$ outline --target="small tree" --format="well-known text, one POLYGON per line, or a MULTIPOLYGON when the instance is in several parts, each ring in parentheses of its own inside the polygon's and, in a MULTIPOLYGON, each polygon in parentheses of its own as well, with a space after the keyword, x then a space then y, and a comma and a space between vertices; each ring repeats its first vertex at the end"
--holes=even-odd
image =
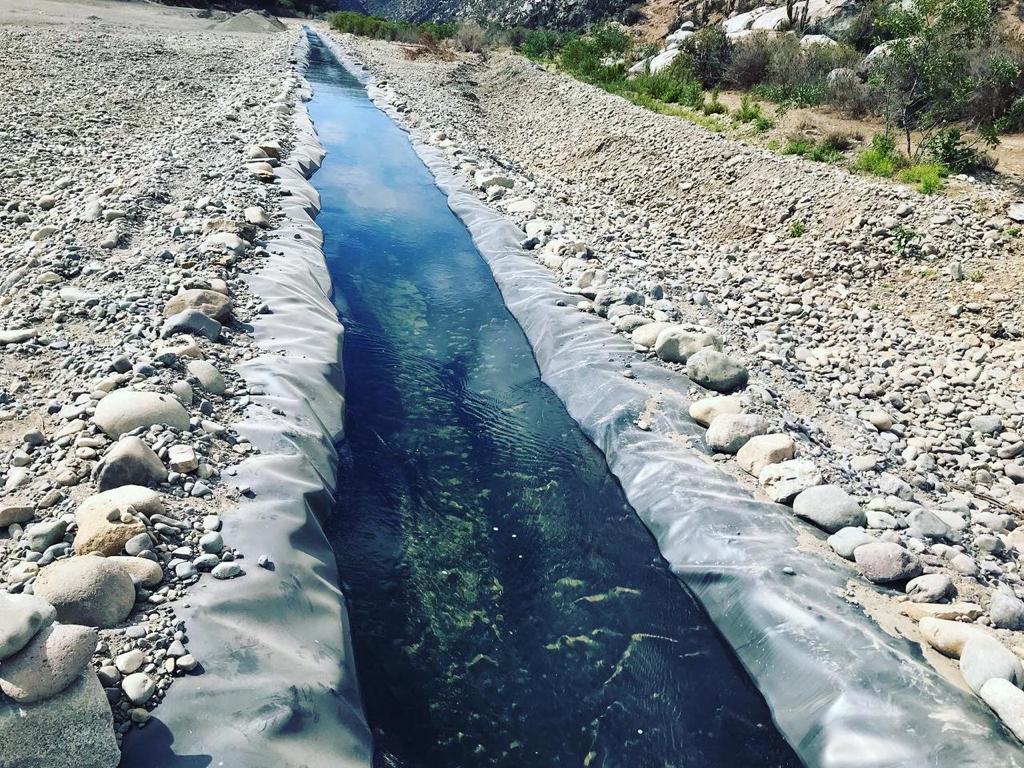
POLYGON ((991 38, 994 18, 988 0, 917 0, 909 9, 897 6, 879 20, 879 27, 887 39, 886 48, 872 68, 871 83, 880 95, 887 129, 897 126, 904 132, 908 154, 912 152, 911 133, 919 129, 927 136, 961 116, 976 84, 971 76, 970 51, 991 38))

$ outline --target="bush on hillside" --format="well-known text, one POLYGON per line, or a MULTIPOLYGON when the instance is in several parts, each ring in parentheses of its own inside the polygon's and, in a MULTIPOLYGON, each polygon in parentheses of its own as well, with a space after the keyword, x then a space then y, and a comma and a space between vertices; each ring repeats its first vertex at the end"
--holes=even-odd
POLYGON ((455 35, 455 42, 460 49, 467 52, 482 52, 485 44, 485 31, 477 22, 469 22, 459 25, 455 35))

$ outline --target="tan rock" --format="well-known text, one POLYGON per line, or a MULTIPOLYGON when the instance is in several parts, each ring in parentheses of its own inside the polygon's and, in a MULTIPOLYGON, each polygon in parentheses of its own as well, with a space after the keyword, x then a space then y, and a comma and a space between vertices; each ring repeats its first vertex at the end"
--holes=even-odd
POLYGON ((135 601, 135 588, 130 577, 124 569, 102 557, 86 555, 58 560, 39 571, 34 587, 35 594, 53 605, 61 622, 104 628, 113 626, 124 620, 130 613, 135 601))
POLYGON ((955 621, 927 617, 920 620, 918 628, 923 639, 930 645, 944 655, 954 658, 959 658, 964 645, 970 638, 987 635, 985 631, 976 626, 955 621))
POLYGON ((205 289, 187 289, 172 297, 164 307, 164 316, 168 318, 190 309, 194 309, 211 318, 218 320, 225 320, 230 316, 232 309, 232 302, 227 296, 216 291, 205 289))
POLYGON ((97 632, 95 628, 71 624, 52 624, 39 632, 24 649, 14 656, 4 660, 0 668, 0 691, 18 703, 30 703, 50 698, 66 688, 76 680, 91 658, 97 644, 97 632))
POLYGON ((929 617, 939 619, 954 621, 961 619, 973 621, 981 617, 984 612, 981 606, 973 603, 961 602, 951 604, 935 603, 924 603, 909 602, 901 604, 900 611, 909 617, 920 620, 929 617))
POLYGON ((793 458, 795 454, 795 442, 787 435, 781 432, 753 437, 737 452, 736 459, 738 464, 743 470, 756 477, 760 474, 761 470, 766 466, 793 458))
POLYGON ((118 555, 122 553, 126 542, 133 537, 145 531, 145 526, 138 514, 150 515, 163 512, 163 506, 158 493, 142 486, 126 485, 96 495, 86 499, 75 513, 78 530, 72 547, 77 554, 99 553, 103 555, 118 555))
POLYGON ((107 557, 108 561, 122 568, 133 580, 150 589, 160 584, 164 577, 164 572, 159 564, 144 557, 122 556, 107 557))
POLYGON ((100 400, 94 413, 93 420, 109 437, 116 438, 137 428, 161 424, 183 431, 189 429, 189 416, 178 400, 172 396, 155 393, 130 390, 116 390, 100 400))
POLYGON ((743 412, 739 396, 733 395, 726 396, 714 396, 701 399, 692 403, 689 409, 689 416, 703 426, 708 427, 717 416, 724 414, 739 414, 743 412))

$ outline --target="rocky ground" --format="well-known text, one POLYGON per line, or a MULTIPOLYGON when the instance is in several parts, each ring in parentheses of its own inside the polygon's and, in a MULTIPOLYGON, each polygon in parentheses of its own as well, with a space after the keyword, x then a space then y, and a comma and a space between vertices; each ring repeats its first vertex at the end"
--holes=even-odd
POLYGON ((7 2, 0 10, 0 131, 5 149, 0 175, 0 581, 0 764, 117 765, 117 740, 133 725, 141 728, 176 677, 201 671, 202 660, 189 654, 187 628, 174 612, 200 578, 235 579, 259 564, 222 538, 219 514, 242 498, 230 481, 234 466, 254 449, 231 429, 254 395, 231 367, 257 353, 248 322, 262 308, 240 277, 257 269, 266 254, 257 244, 277 210, 272 167, 288 145, 295 81, 288 58, 299 30, 273 35, 274 26, 246 18, 229 29, 266 29, 265 35, 226 32, 184 10, 101 2, 73 3, 7 2))
POLYGON ((596 312, 653 359, 687 373, 694 383, 692 416, 708 428, 706 443, 715 460, 758 494, 791 506, 795 515, 811 523, 805 543, 851 571, 849 594, 887 625, 920 641, 942 672, 980 695, 1024 739, 1024 588, 1017 560, 1024 549, 1024 464, 1024 261, 1003 190, 984 188, 956 199, 935 197, 750 147, 669 116, 659 115, 506 52, 447 61, 421 56, 411 60, 394 44, 345 37, 343 42, 377 77, 410 126, 423 130, 489 203, 518 221, 528 236, 523 245, 550 269, 582 312, 596 312))

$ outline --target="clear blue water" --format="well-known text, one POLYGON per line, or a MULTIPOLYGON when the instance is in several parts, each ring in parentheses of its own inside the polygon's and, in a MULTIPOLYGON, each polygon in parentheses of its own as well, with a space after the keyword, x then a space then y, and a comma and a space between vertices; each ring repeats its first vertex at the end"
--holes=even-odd
POLYGON ((527 340, 505 307, 484 261, 399 128, 371 104, 363 89, 313 36, 312 63, 307 75, 317 93, 309 107, 329 156, 313 180, 324 200, 320 216, 339 314, 346 328, 347 429, 337 513, 326 524, 347 594, 362 695, 376 740, 375 765, 434 768, 591 766, 597 768, 796 766, 799 762, 773 726, 767 706, 699 607, 672 575, 599 454, 541 380, 527 340))

